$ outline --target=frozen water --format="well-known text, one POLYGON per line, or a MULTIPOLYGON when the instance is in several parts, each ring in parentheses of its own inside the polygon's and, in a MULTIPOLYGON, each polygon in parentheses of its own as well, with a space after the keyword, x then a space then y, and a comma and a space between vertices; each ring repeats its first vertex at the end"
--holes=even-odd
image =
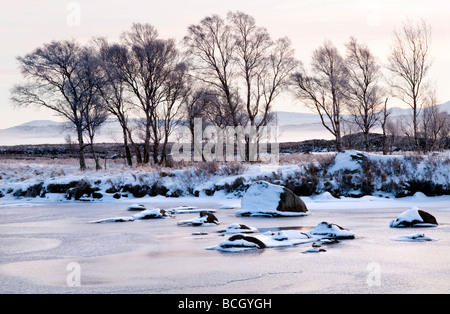
POLYGON ((178 215, 168 219, 140 220, 124 223, 88 224, 103 217, 120 217, 129 215, 127 208, 134 200, 95 203, 2 201, 0 212, 0 293, 269 293, 448 293, 450 289, 450 237, 449 197, 389 199, 323 199, 303 198, 311 212, 309 216, 272 218, 235 216, 236 209, 218 209, 238 206, 237 200, 214 197, 168 199, 161 197, 139 199, 146 208, 171 209, 182 205, 217 209, 216 215, 222 225, 202 227, 202 234, 193 234, 193 228, 178 226, 176 222, 197 217, 198 213, 178 215), (218 230, 232 224, 247 224, 261 231, 250 236, 263 235, 269 230, 279 238, 294 226, 306 233, 323 221, 329 221, 355 232, 355 239, 343 240, 333 244, 320 243, 321 247, 312 247, 310 242, 289 246, 230 253, 204 249, 216 245, 225 238, 218 230), (426 236, 439 241, 418 242, 392 241, 396 237, 405 236, 405 229, 389 228, 388 222, 414 205, 434 215, 439 222, 437 228, 415 229, 416 234, 426 232, 426 236), (66 280, 69 273, 66 266, 74 262, 81 266, 81 286, 68 288, 66 280), (379 284, 374 285, 367 282, 374 274, 369 265, 379 265, 379 284), (301 254, 314 249, 319 254, 301 254))

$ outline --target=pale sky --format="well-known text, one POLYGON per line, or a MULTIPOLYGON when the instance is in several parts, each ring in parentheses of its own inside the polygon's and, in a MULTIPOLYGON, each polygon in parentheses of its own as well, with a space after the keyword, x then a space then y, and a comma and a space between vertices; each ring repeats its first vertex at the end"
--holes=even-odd
MULTIPOLYGON (((122 32, 129 29, 133 22, 150 23, 157 28, 162 38, 182 39, 189 25, 198 23, 205 16, 215 14, 225 16, 226 12, 239 10, 253 16, 259 26, 266 27, 274 39, 285 36, 290 38, 296 51, 296 55, 305 65, 309 64, 312 51, 322 44, 324 40, 331 40, 344 55, 344 43, 353 35, 361 42, 365 42, 382 63, 385 62, 392 42, 394 29, 399 27, 408 18, 414 21, 424 19, 432 26, 433 40, 430 53, 434 62, 429 76, 436 85, 439 102, 443 103, 450 100, 450 2, 443 0, 309 0, 153 0, 142 1, 86 0, 73 1, 52 0, 21 0, 17 1, 0 1, 0 130, 33 120, 42 119, 59 120, 50 112, 45 110, 21 109, 13 109, 9 101, 10 91, 13 85, 21 80, 15 57, 25 55, 40 46, 53 40, 69 39, 74 38, 83 44, 95 36, 103 36, 115 42, 122 32)), ((277 110, 309 112, 301 104, 288 97, 279 98, 276 106, 277 110)))

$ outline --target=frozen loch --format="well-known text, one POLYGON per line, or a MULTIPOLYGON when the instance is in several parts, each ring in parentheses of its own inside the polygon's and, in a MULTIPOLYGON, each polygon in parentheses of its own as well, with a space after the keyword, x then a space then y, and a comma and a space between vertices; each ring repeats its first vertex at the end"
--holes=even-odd
POLYGON ((137 206, 135 199, 90 202, 35 200, 2 200, 0 204, 0 292, 5 293, 212 293, 443 293, 450 291, 450 250, 450 222, 449 197, 408 197, 397 199, 370 197, 340 199, 323 195, 301 198, 308 211, 292 212, 282 211, 278 206, 284 189, 265 183, 259 183, 247 189, 249 194, 239 198, 221 194, 210 196, 169 198, 161 197, 141 197, 137 206), (424 228, 424 220, 414 226, 414 233, 404 228, 389 228, 390 221, 415 221, 420 215, 419 209, 432 215, 440 223, 431 228, 424 228), (80 272, 80 281, 78 286, 69 285, 74 264, 80 272), (378 276, 377 284, 368 284, 373 276, 378 276))

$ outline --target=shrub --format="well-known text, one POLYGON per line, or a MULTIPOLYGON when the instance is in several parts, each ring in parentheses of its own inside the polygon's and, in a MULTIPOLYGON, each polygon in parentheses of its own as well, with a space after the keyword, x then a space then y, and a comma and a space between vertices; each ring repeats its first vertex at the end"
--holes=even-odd
POLYGON ((239 175, 243 173, 244 173, 247 168, 243 163, 239 162, 232 162, 230 163, 226 163, 225 165, 221 166, 218 173, 221 175, 228 175, 226 176, 235 175, 239 175))
POLYGON ((240 195, 246 191, 248 187, 249 186, 245 184, 245 179, 242 177, 238 177, 230 184, 226 183, 224 186, 226 193, 233 193, 237 195, 240 195))
POLYGON ((195 169, 195 173, 198 175, 206 174, 210 175, 215 174, 218 172, 219 168, 219 163, 216 161, 212 161, 210 162, 198 162, 196 165, 195 169))

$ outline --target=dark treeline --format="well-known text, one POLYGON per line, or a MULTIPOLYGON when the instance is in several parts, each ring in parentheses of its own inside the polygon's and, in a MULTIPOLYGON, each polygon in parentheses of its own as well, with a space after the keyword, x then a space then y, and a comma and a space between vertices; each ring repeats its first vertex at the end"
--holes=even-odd
MULTIPOLYGON (((226 16, 212 15, 187 28, 186 36, 178 43, 173 39, 163 39, 151 24, 133 24, 129 30, 123 32, 118 42, 110 42, 105 38, 94 38, 85 46, 74 40, 52 41, 17 59, 24 80, 12 89, 12 102, 19 107, 34 106, 49 108, 69 122, 76 134, 80 169, 86 169, 86 152, 91 152, 97 169, 101 167, 95 147, 95 134, 110 115, 117 119, 122 129, 124 150, 128 165, 133 165, 133 155, 137 163, 168 164, 170 157, 168 153, 169 138, 179 124, 187 126, 194 142, 194 119, 202 119, 203 126, 212 125, 222 129, 228 127, 251 127, 257 132, 271 123, 276 123, 273 107, 275 99, 282 93, 288 93, 320 115, 323 125, 334 135, 337 152, 346 148, 342 137, 350 131, 364 134, 365 150, 371 150, 370 135, 377 126, 383 129, 383 153, 389 153, 389 139, 395 134, 412 138, 412 150, 438 150, 450 131, 448 114, 437 109, 435 93, 427 77, 431 65, 428 53, 431 31, 428 24, 407 22, 394 35, 394 42, 387 66, 382 66, 366 45, 351 37, 347 44, 345 56, 328 40, 313 52, 309 72, 296 57, 291 41, 287 38, 272 39, 266 28, 257 25, 253 17, 241 12, 229 12, 226 16), (413 109, 412 123, 400 123, 389 118, 388 101, 391 96, 401 99, 413 109), (383 71, 389 72, 389 81, 384 78, 383 71)), ((248 146, 251 139, 247 135, 244 140, 248 146)))

